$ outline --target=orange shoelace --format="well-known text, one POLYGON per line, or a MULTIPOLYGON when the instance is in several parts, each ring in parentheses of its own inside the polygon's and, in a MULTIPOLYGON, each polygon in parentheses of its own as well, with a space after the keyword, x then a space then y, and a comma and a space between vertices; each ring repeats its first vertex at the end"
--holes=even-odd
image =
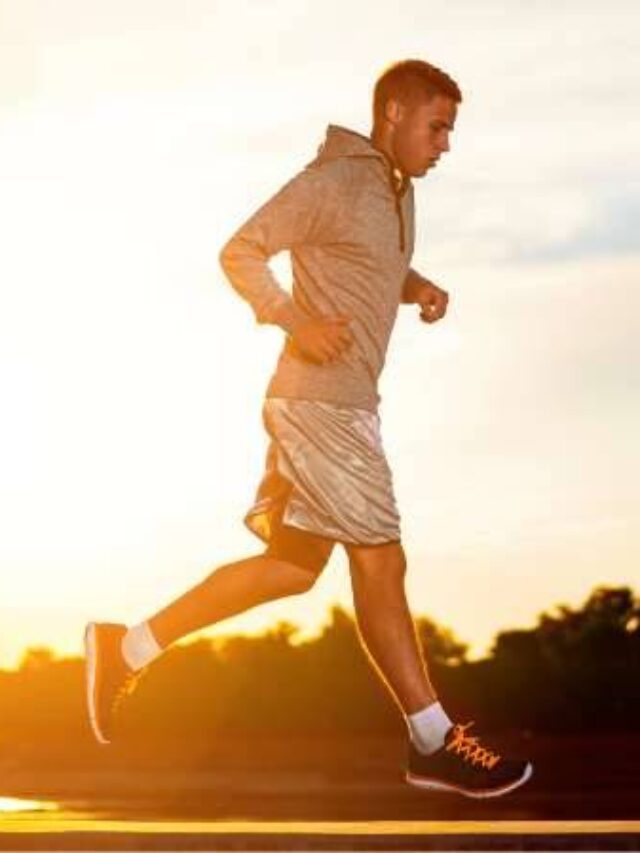
POLYGON ((117 691, 114 698, 112 708, 112 712, 116 712, 119 708, 126 697, 132 693, 139 683, 144 674, 146 674, 146 668, 133 672, 129 672, 126 676, 123 682, 117 691))
POLYGON ((471 721, 465 725, 458 724, 454 726, 453 735, 449 743, 446 747, 447 751, 455 750, 456 754, 461 755, 464 761, 469 761, 473 764, 479 764, 485 768, 491 769, 500 761, 501 757, 498 753, 494 753, 480 745, 477 737, 472 737, 465 734, 466 729, 472 726, 475 722, 471 721))

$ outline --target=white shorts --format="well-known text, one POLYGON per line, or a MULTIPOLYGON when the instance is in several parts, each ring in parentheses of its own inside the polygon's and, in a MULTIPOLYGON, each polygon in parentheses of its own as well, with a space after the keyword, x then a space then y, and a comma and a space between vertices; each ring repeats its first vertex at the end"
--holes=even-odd
POLYGON ((280 523, 321 535, 339 542, 374 545, 401 540, 400 519, 393 488, 392 473, 386 459, 381 439, 379 414, 365 409, 302 399, 267 397, 263 405, 263 423, 271 439, 267 452, 265 472, 257 490, 254 502, 244 518, 245 525, 263 541, 269 542, 276 524, 280 523))

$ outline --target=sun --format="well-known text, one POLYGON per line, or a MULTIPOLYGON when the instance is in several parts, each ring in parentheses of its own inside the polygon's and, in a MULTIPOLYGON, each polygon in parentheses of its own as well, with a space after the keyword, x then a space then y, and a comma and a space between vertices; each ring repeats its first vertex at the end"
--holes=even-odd
POLYGON ((45 811, 49 812, 59 810, 59 806, 55 803, 50 801, 44 801, 16 798, 0 797, 0 814, 8 813, 7 814, 27 812, 41 812, 45 811))

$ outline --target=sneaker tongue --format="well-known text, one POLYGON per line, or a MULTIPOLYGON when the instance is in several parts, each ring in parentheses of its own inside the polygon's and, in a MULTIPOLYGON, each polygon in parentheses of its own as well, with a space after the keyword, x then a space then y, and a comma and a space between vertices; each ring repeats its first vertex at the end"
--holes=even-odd
POLYGON ((461 724, 453 724, 447 731, 445 735, 445 744, 448 745, 448 743, 456 737, 456 730, 459 730, 460 734, 462 738, 469 737, 467 730, 471 725, 464 726, 461 724))
POLYGON ((446 746, 450 741, 451 741, 454 735, 454 726, 451 726, 447 731, 445 734, 444 741, 446 746))

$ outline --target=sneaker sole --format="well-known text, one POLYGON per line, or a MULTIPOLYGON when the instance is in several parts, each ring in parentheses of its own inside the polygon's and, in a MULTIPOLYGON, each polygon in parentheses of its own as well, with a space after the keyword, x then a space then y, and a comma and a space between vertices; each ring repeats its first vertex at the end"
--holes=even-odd
POLYGON ((495 797, 504 795, 523 785, 531 776, 533 772, 533 767, 531 763, 527 763, 523 773, 519 778, 509 783, 498 788, 480 789, 474 790, 461 787, 435 779, 431 779, 413 775, 407 771, 405 778, 408 784, 424 789, 446 792, 451 792, 460 794, 468 797, 481 799, 495 797))
POLYGON ((97 719, 96 704, 95 697, 96 693, 97 671, 97 648, 96 625, 94 622, 88 624, 85 630, 84 642, 85 652, 85 680, 86 698, 89 718, 92 730, 97 741, 101 744, 109 744, 110 740, 106 739, 99 726, 97 719))

